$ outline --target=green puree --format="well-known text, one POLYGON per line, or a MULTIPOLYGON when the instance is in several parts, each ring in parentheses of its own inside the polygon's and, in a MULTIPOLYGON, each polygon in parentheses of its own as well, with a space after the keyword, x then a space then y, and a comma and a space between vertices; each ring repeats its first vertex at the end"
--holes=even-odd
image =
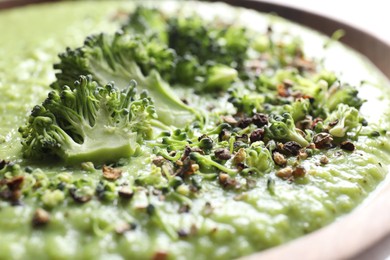
MULTIPOLYGON (((18 127, 23 125, 32 107, 45 99, 55 78, 52 64, 58 61, 57 54, 64 51, 65 47, 79 47, 87 34, 103 32, 114 32, 119 26, 123 12, 132 9, 132 5, 119 2, 79 2, 36 6, 0 12, 0 158, 17 164, 5 166, 0 172, 0 180, 11 179, 16 176, 24 176, 18 203, 11 203, 5 193, 4 183, 0 187, 0 259, 143 259, 167 256, 171 259, 228 259, 245 255, 287 242, 324 226, 356 207, 369 195, 385 177, 389 160, 389 139, 383 132, 388 126, 389 94, 385 89, 387 82, 363 59, 336 43, 326 54, 335 57, 342 51, 350 62, 356 62, 351 70, 364 70, 354 78, 368 75, 366 79, 374 83, 362 85, 359 90, 367 99, 361 110, 369 125, 361 130, 364 134, 354 141, 355 149, 352 153, 338 147, 324 150, 302 161, 306 174, 293 180, 276 177, 276 170, 256 177, 237 177, 239 189, 223 187, 213 172, 195 173, 192 184, 178 184, 175 191, 166 193, 154 187, 161 182, 162 175, 152 163, 151 148, 146 146, 127 162, 120 162, 114 166, 122 170, 121 177, 114 181, 103 177, 102 168, 85 163, 81 166, 69 167, 45 162, 33 163, 22 158, 20 137, 18 127), (368 134, 375 130, 381 135, 373 138, 368 134), (192 196, 190 190, 198 186, 202 187, 192 196), (144 178, 144 185, 137 185, 137 180, 144 178), (324 163, 324 154, 329 162, 324 163), (44 221, 49 213, 49 222, 44 221), (374 110, 378 105, 382 111, 374 110), (42 214, 38 220, 34 216, 42 214)), ((192 95, 191 91, 177 88, 178 93, 195 105, 214 104, 216 111, 224 111, 226 99, 219 102, 212 96, 205 95, 202 99, 192 95)), ((304 30, 303 36, 323 40, 319 35, 304 30)), ((276 28, 286 26, 285 22, 272 18, 276 28)), ((269 19, 248 11, 248 18, 269 19)), ((234 11, 224 5, 218 5, 218 10, 234 11)), ((175 3, 167 3, 163 6, 169 10, 175 3)), ((294 164, 294 159, 289 158, 288 164, 294 164)), ((348 78, 351 73, 346 72, 342 75, 348 78)), ((204 3, 201 10, 209 10, 204 3)), ((209 120, 216 121, 214 113, 209 120)), ((297 31, 297 25, 291 25, 297 31)))

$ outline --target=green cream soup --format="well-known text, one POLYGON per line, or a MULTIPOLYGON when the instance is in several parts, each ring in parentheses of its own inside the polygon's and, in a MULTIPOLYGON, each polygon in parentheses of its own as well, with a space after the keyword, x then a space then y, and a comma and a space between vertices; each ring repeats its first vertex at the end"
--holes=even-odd
MULTIPOLYGON (((220 166, 206 169, 196 163, 188 177, 168 176, 170 171, 158 165, 154 147, 161 143, 160 138, 150 140, 140 147, 135 155, 106 166, 87 162, 71 166, 50 158, 34 161, 24 158, 22 152, 22 138, 17 129, 28 121, 31 109, 45 99, 55 78, 53 64, 59 61, 57 54, 69 47, 74 48, 81 46, 86 36, 99 32, 113 33, 121 27, 125 14, 135 9, 134 2, 68 2, 19 8, 0 12, 0 185, 0 259, 227 259, 236 258, 279 245, 323 227, 358 206, 386 178, 390 147, 387 132, 389 121, 389 82, 364 58, 336 42, 332 42, 317 33, 277 18, 242 9, 235 9, 224 4, 184 3, 164 1, 148 3, 156 5, 170 15, 184 13, 200 12, 208 20, 223 13, 222 21, 228 23, 233 21, 251 30, 263 33, 271 23, 274 34, 284 35, 286 31, 300 38, 307 57, 314 57, 313 62, 323 62, 322 66, 335 73, 340 80, 358 87, 360 98, 366 99, 360 110, 364 123, 349 133, 348 140, 353 147, 339 145, 344 140, 324 149, 308 145, 307 153, 292 156, 282 155, 286 162, 272 163, 270 170, 227 175, 220 166), (107 176, 107 169, 112 169, 117 176, 107 176)), ((211 129, 221 122, 221 116, 232 114, 235 108, 228 100, 227 94, 200 94, 190 88, 175 86, 174 90, 180 98, 186 99, 190 105, 209 115, 206 128, 211 129)), ((227 140, 225 144, 232 156, 223 166, 235 169, 234 159, 241 150, 227 140)), ((165 154, 168 168, 180 169, 177 153, 165 154)), ((250 133, 243 129, 240 135, 247 134, 244 149, 250 133)), ((262 43, 260 39, 257 44, 259 50, 262 43)), ((233 123, 226 116, 223 120, 233 123)), ((195 133, 194 141, 200 136, 195 133)))

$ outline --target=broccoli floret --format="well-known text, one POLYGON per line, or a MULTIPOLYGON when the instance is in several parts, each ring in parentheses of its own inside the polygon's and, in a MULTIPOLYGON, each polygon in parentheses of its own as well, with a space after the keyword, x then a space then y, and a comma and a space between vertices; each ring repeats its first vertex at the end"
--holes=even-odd
POLYGON ((246 149, 246 164, 250 167, 254 168, 258 171, 262 173, 266 173, 271 171, 274 167, 274 163, 270 151, 266 148, 265 147, 263 142, 254 142, 250 147, 246 149))
POLYGON ((306 147, 309 143, 301 134, 297 132, 294 121, 290 113, 283 113, 282 116, 276 115, 271 115, 269 119, 270 125, 265 128, 265 135, 268 139, 272 140, 273 139, 279 141, 294 141, 298 143, 303 147, 306 147))
POLYGON ((229 91, 230 96, 229 96, 228 100, 237 110, 237 112, 246 114, 247 115, 252 116, 255 112, 259 112, 263 111, 263 107, 265 102, 265 98, 264 95, 260 94, 252 93, 253 94, 242 93, 238 93, 242 90, 232 89, 229 91))
POLYGON ((97 163, 114 162, 121 158, 126 158, 134 155, 143 139, 148 139, 152 137, 152 120, 156 115, 153 103, 145 91, 138 96, 136 94, 136 84, 133 80, 128 87, 121 91, 111 83, 101 87, 89 76, 80 76, 79 80, 74 83, 74 90, 65 85, 62 90, 50 92, 47 99, 41 104, 34 107, 26 125, 19 128, 22 137, 23 153, 26 158, 41 159, 50 156, 63 159, 68 164, 74 164, 89 161, 97 163))
POLYGON ((101 34, 88 37, 83 47, 72 50, 68 48, 66 52, 59 55, 61 61, 53 67, 61 71, 56 74, 57 81, 51 85, 54 89, 59 89, 64 85, 74 88, 73 83, 73 79, 81 74, 85 75, 90 74, 99 85, 104 85, 113 80, 118 86, 124 86, 132 79, 138 83, 137 88, 147 90, 150 96, 154 101, 160 121, 166 124, 181 127, 192 121, 196 118, 200 118, 199 113, 192 108, 186 105, 177 97, 168 84, 161 77, 169 78, 174 66, 175 55, 173 51, 162 44, 152 40, 149 41, 138 36, 132 36, 120 33, 113 35, 101 34))
POLYGON ((166 19, 163 13, 157 9, 153 8, 147 8, 143 6, 138 6, 135 10, 129 17, 128 21, 122 28, 123 30, 128 32, 141 34, 152 37, 156 37, 163 42, 166 43, 168 38, 167 32, 166 19))
POLYGON ((339 104, 336 110, 331 113, 325 121, 324 124, 328 126, 330 134, 336 137, 344 137, 348 131, 361 125, 361 118, 357 109, 344 104, 339 104))
POLYGON ((171 81, 179 85, 183 85, 194 88, 199 91, 212 91, 225 90, 230 87, 232 82, 238 77, 238 73, 235 69, 228 66, 222 64, 218 64, 210 63, 203 65, 201 65, 196 57, 191 55, 185 55, 182 57, 178 57, 175 72, 171 81))
POLYGON ((208 66, 205 80, 204 87, 202 87, 202 90, 225 90, 229 88, 231 83, 237 78, 238 74, 237 70, 234 69, 228 66, 220 64, 209 66, 208 66))
POLYGON ((326 100, 326 105, 330 111, 337 109, 338 105, 341 104, 345 104, 349 106, 353 107, 357 109, 361 109, 360 108, 364 102, 363 100, 358 97, 358 90, 355 88, 349 85, 344 85, 340 86, 339 84, 335 84, 329 89, 328 93, 328 97, 326 100))
POLYGON ((168 43, 171 48, 175 49, 178 55, 183 56, 186 54, 190 54, 198 57, 200 63, 203 64, 208 61, 212 61, 230 66, 234 68, 241 68, 243 63, 247 56, 247 50, 250 40, 246 33, 245 29, 241 27, 237 27, 230 25, 225 25, 220 28, 207 22, 197 15, 189 17, 179 17, 168 20, 168 32, 169 38, 168 43))
POLYGON ((285 105, 284 110, 285 112, 289 112, 291 115, 294 121, 295 122, 299 121, 303 119, 309 114, 310 110, 310 103, 309 99, 306 99, 300 98, 296 100, 289 105, 285 105))

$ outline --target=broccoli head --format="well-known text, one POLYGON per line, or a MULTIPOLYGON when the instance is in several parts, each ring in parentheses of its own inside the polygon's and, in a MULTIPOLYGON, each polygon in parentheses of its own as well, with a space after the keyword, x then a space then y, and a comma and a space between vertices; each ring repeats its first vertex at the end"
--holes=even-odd
POLYGON ((361 118, 357 109, 349 106, 345 104, 339 104, 336 110, 331 113, 325 121, 324 124, 328 126, 330 134, 336 137, 344 137, 348 131, 361 125, 361 118))
POLYGON ((89 76, 80 76, 79 80, 75 82, 73 90, 65 85, 61 91, 51 91, 43 103, 34 107, 26 125, 19 128, 23 139, 22 143, 24 156, 28 158, 37 159, 52 157, 63 159, 68 164, 74 164, 89 161, 97 163, 114 162, 121 158, 126 158, 135 154, 141 141, 152 137, 152 120, 156 115, 153 103, 145 91, 136 95, 136 84, 133 80, 127 88, 120 90, 110 83, 102 87, 89 76))
POLYGON ((295 141, 303 147, 305 147, 309 144, 307 140, 300 134, 295 126, 295 124, 291 114, 287 113, 283 113, 281 116, 277 115, 271 115, 269 119, 270 125, 265 128, 265 135, 268 139, 272 140, 273 139, 279 141, 295 141))
POLYGON ((74 88, 73 79, 81 75, 92 75, 92 78, 100 85, 104 85, 113 80, 118 86, 124 86, 132 79, 136 81, 138 90, 147 90, 150 96, 154 101, 160 121, 166 124, 181 127, 192 121, 196 118, 200 118, 199 113, 192 108, 184 104, 176 95, 164 79, 168 80, 174 67, 175 55, 173 51, 157 41, 148 40, 139 36, 132 36, 118 32, 113 35, 102 34, 89 36, 82 47, 73 50, 68 48, 65 53, 59 54, 60 62, 53 67, 61 71, 56 74, 57 81, 52 84, 53 88, 58 90, 64 85, 68 85, 71 89, 74 88))

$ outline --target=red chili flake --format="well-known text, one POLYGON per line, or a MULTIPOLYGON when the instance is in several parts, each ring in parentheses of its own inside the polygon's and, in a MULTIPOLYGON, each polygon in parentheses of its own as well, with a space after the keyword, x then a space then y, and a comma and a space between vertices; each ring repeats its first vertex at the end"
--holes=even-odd
POLYGON ((277 91, 279 96, 284 97, 288 97, 290 94, 288 90, 285 86, 284 84, 279 84, 277 87, 277 91))

